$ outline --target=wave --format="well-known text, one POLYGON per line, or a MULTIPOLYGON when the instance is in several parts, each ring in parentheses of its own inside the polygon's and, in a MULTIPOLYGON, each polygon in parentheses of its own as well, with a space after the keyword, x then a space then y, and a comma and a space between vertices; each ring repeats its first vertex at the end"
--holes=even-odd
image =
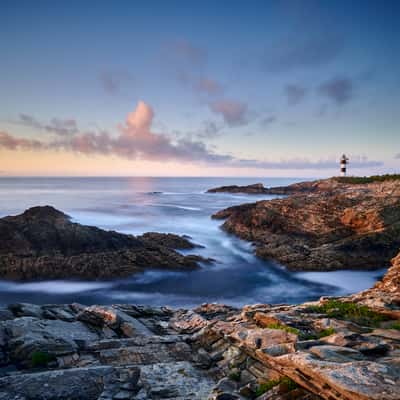
POLYGON ((4 292, 42 292, 52 294, 67 294, 84 292, 102 289, 108 289, 115 284, 111 282, 96 282, 76 281, 59 280, 55 281, 49 281, 33 282, 21 283, 6 281, 0 281, 0 290, 4 292))
POLYGON ((163 207, 180 209, 192 211, 201 211, 201 208, 196 207, 184 206, 177 205, 171 204, 165 204, 153 203, 155 204, 150 204, 150 206, 159 207, 163 207))

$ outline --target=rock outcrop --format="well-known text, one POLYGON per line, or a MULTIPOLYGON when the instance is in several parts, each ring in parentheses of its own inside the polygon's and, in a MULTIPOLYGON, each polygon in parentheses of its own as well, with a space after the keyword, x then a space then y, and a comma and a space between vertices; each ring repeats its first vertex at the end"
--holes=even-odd
POLYGON ((107 279, 127 276, 147 268, 190 269, 198 267, 198 261, 205 261, 201 257, 193 255, 184 256, 174 250, 174 248, 194 248, 193 244, 186 238, 171 234, 151 233, 136 237, 111 231, 107 231, 91 226, 86 226, 71 222, 68 216, 52 207, 46 206, 30 208, 21 215, 7 217, 0 219, 0 275, 1 279, 25 280, 70 278, 91 279, 107 279))
POLYGON ((296 193, 286 198, 239 205, 217 212, 212 218, 227 219, 221 227, 227 231, 254 243, 257 255, 262 258, 277 260, 292 270, 321 270, 378 268, 389 264, 390 259, 396 254, 400 245, 400 181, 389 181, 358 185, 342 183, 334 179, 292 185, 287 188, 296 193))
POLYGON ((257 194, 267 194, 269 193, 269 189, 265 188, 262 183, 257 183, 252 185, 242 186, 234 185, 217 187, 207 190, 207 193, 236 193, 257 194))
MULTIPOLYGON (((92 399, 131 399, 268 400, 396 400, 400 398, 400 341, 399 320, 370 308, 350 302, 352 298, 332 299, 323 297, 320 301, 294 306, 257 304, 240 309, 216 304, 205 304, 193 310, 127 305, 99 306, 13 304, 0 310, 0 399, 35 399, 39 400, 92 399)), ((400 305, 391 305, 392 309, 400 310, 400 305)))

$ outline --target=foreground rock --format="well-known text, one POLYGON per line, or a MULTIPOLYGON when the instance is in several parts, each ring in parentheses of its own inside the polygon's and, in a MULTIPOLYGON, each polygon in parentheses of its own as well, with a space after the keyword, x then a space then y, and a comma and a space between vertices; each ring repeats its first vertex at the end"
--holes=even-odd
POLYGON ((193 310, 174 310, 167 307, 150 307, 130 305, 98 306, 13 304, 0 310, 0 399, 73 400, 149 399, 270 400, 398 400, 400 396, 400 349, 399 254, 385 278, 370 290, 348 298, 323 298, 319 301, 300 305, 271 305, 261 304, 246 306, 241 309, 215 304, 205 304, 193 310))
POLYGON ((279 188, 274 193, 279 194, 295 193, 287 198, 239 205, 223 210, 215 214, 213 218, 226 219, 221 228, 255 244, 257 255, 265 259, 273 259, 277 260, 292 270, 331 270, 348 268, 355 269, 377 268, 389 263, 390 259, 395 255, 400 245, 400 180, 371 183, 362 185, 342 183, 334 179, 319 181, 307 182, 289 186, 286 193, 279 188))
POLYGON ((147 268, 192 269, 197 267, 199 261, 204 261, 201 257, 191 255, 185 256, 178 253, 172 248, 192 248, 193 244, 185 238, 171 234, 151 233, 136 237, 111 231, 105 231, 99 228, 72 223, 67 215, 49 206, 31 208, 20 215, 7 217, 0 219, 0 278, 5 279, 23 280, 72 278, 91 279, 101 279, 123 277, 147 268))

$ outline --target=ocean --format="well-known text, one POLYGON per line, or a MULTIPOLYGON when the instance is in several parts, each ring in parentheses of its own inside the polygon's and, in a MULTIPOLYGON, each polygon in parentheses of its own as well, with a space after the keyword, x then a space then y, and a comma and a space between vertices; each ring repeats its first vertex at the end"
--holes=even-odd
POLYGON ((386 272, 382 268, 374 271, 290 272, 277 263, 258 259, 252 253, 252 245, 220 230, 221 221, 212 220, 211 215, 221 209, 238 204, 277 197, 226 193, 206 194, 206 190, 213 187, 232 184, 244 185, 261 182, 266 186, 287 185, 301 180, 290 178, 150 178, 145 177, 85 178, 22 178, 0 178, 0 217, 18 214, 30 207, 40 205, 51 205, 68 214, 76 222, 125 233, 136 234, 152 231, 190 235, 194 243, 201 244, 204 248, 187 251, 215 259, 215 263, 190 272, 163 271, 154 269, 123 279, 90 282, 73 280, 30 282, 23 283, 0 280, 0 303, 30 302, 35 303, 63 303, 104 304, 127 303, 155 305, 168 305, 172 307, 192 307, 207 302, 218 302, 238 306, 255 303, 294 303, 317 299, 323 295, 342 295, 356 292, 369 287, 386 272))

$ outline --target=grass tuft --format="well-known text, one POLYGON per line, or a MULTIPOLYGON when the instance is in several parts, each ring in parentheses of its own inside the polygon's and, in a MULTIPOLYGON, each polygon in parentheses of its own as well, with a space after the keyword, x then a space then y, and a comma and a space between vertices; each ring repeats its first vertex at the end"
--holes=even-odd
POLYGON ((374 327, 379 326, 380 322, 387 320, 387 317, 379 313, 372 310, 368 307, 364 305, 360 305, 350 302, 344 302, 336 300, 330 300, 319 306, 314 306, 310 307, 310 311, 319 313, 323 313, 332 318, 347 320, 354 322, 361 325, 374 327))
POLYGON ((317 333, 317 337, 320 338, 326 337, 331 335, 335 333, 335 329, 331 327, 326 329, 325 329, 317 333))
POLYGON ((393 324, 391 324, 389 328, 392 329, 400 330, 400 321, 398 321, 394 322, 393 324))
POLYGON ((278 385, 282 385, 284 389, 285 392, 289 392, 297 388, 298 387, 297 383, 288 377, 285 376, 277 380, 271 380, 259 384, 256 391, 255 396, 258 397, 270 390, 274 387, 278 385))
POLYGON ((300 331, 298 329, 279 323, 271 323, 267 325, 266 328, 273 329, 277 329, 281 330, 298 335, 300 331))

